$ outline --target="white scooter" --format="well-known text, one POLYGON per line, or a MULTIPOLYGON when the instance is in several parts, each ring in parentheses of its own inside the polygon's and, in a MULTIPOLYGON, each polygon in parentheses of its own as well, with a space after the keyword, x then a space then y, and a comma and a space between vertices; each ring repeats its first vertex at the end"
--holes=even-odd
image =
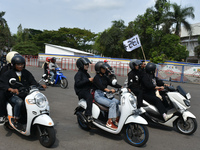
POLYGON ((123 88, 119 90, 120 102, 119 108, 120 112, 120 117, 117 130, 113 130, 105 126, 108 119, 108 108, 96 102, 93 103, 92 110, 92 114, 93 120, 89 123, 88 121, 84 114, 85 110, 87 106, 86 102, 83 98, 78 102, 78 106, 75 110, 75 115, 77 115, 77 120, 80 127, 85 130, 89 130, 92 128, 97 127, 110 133, 114 134, 118 134, 122 131, 123 131, 125 139, 128 143, 134 146, 140 147, 144 145, 145 145, 148 140, 149 136, 149 134, 148 130, 146 126, 148 124, 146 120, 142 117, 141 118, 140 113, 144 113, 146 111, 142 112, 137 110, 136 100, 135 99, 131 93, 126 89, 128 88, 123 88))
POLYGON ((144 113, 145 117, 149 118, 152 121, 156 123, 164 125, 169 127, 173 127, 175 125, 177 129, 179 132, 187 135, 191 135, 192 134, 196 131, 197 127, 197 123, 196 118, 191 112, 186 109, 189 109, 190 107, 190 102, 191 96, 190 94, 185 92, 181 86, 177 86, 176 90, 173 86, 168 86, 170 87, 165 87, 164 93, 165 91, 165 97, 169 104, 169 109, 167 113, 169 114, 173 114, 173 115, 169 120, 165 121, 164 122, 163 118, 158 111, 156 107, 143 100, 143 104, 146 106, 142 107, 146 110, 146 113, 144 113))
MULTIPOLYGON (((19 121, 22 125, 23 123, 23 128, 22 130, 18 130, 13 124, 11 120, 14 116, 13 115, 13 108, 11 104, 7 102, 7 107, 8 119, 5 124, 5 126, 11 129, 13 129, 22 134, 26 136, 30 135, 36 131, 38 131, 38 137, 41 144, 45 147, 51 147, 54 143, 56 138, 55 136, 54 123, 52 119, 50 118, 49 113, 50 113, 48 100, 47 99, 45 95, 40 92, 39 93, 39 89, 32 85, 28 91, 24 90, 29 93, 28 94, 25 99, 24 104, 25 102, 26 111, 25 115, 22 115, 20 120, 19 121)), ((20 83, 18 81, 17 83, 15 78, 11 78, 9 81, 10 85, 19 84, 22 86, 24 86, 20 83)))

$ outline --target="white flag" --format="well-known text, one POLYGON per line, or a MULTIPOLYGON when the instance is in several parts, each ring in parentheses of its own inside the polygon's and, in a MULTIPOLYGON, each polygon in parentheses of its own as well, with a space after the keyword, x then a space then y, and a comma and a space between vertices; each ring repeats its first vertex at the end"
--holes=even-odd
POLYGON ((124 46, 126 47, 126 51, 129 52, 130 52, 135 49, 141 47, 141 45, 140 40, 138 35, 136 35, 131 38, 124 41, 123 42, 124 46))

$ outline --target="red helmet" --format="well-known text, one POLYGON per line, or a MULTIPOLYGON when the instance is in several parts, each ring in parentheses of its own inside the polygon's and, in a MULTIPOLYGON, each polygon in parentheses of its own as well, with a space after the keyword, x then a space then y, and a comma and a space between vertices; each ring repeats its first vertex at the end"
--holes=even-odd
POLYGON ((51 58, 50 57, 46 57, 46 61, 49 62, 51 61, 51 58))
POLYGON ((108 61, 109 60, 104 60, 104 63, 107 63, 108 61))

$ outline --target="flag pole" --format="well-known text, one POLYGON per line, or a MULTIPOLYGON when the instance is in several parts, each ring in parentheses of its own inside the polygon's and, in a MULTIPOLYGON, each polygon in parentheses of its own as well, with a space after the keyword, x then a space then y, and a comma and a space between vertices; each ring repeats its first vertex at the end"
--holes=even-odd
POLYGON ((146 63, 146 58, 144 52, 142 45, 141 46, 142 52, 146 63))

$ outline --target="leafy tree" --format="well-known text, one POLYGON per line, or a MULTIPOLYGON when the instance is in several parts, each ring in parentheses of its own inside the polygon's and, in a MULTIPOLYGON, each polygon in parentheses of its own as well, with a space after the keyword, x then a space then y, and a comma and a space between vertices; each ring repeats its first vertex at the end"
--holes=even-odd
POLYGON ((187 20, 185 20, 189 17, 191 17, 193 20, 195 16, 193 12, 194 12, 194 8, 193 7, 189 7, 181 8, 181 5, 176 5, 178 4, 174 3, 172 4, 171 5, 171 6, 173 10, 172 12, 168 12, 166 16, 166 20, 169 20, 167 21, 173 24, 175 24, 175 34, 178 35, 180 34, 181 28, 181 24, 183 24, 183 25, 187 31, 191 34, 191 26, 187 20))
POLYGON ((110 57, 116 57, 120 58, 124 57, 124 51, 125 51, 122 43, 123 35, 124 30, 126 27, 123 20, 118 20, 120 21, 112 21, 112 27, 99 34, 96 39, 94 48, 98 50, 102 55, 110 57))
POLYGON ((200 45, 199 45, 194 48, 194 52, 198 59, 200 58, 200 45))
POLYGON ((198 59, 200 58, 200 35, 198 38, 198 43, 199 45, 194 48, 194 52, 198 59))
POLYGON ((167 60, 172 60, 181 61, 186 59, 187 56, 188 58, 189 53, 186 49, 186 47, 179 44, 180 40, 180 37, 176 35, 172 34, 168 34, 162 37, 161 44, 156 47, 153 47, 150 51, 152 52, 152 56, 150 60, 158 62, 157 61, 165 62, 163 61, 167 60), (157 57, 159 58, 154 58, 157 57))
POLYGON ((11 49, 10 48, 12 45, 12 39, 9 27, 8 26, 7 22, 4 18, 3 16, 5 15, 5 12, 0 12, 0 49, 5 50, 11 49))
POLYGON ((18 52, 22 55, 38 55, 39 51, 39 47, 37 47, 34 43, 30 42, 22 42, 17 44, 13 47, 13 51, 17 51, 18 52))

